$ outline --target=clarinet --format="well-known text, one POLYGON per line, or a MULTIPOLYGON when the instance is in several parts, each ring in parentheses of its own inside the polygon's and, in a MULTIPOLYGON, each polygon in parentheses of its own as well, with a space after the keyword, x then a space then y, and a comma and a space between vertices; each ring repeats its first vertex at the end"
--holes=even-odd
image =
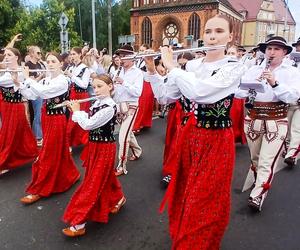
MULTIPOLYGON (((255 89, 249 89, 249 95, 247 99, 246 98, 245 107, 248 109, 253 109, 255 100, 257 95, 257 91, 256 93, 255 89)), ((268 70, 270 66, 273 59, 274 58, 270 57, 267 62, 264 70, 268 70)), ((262 75, 256 80, 260 81, 264 80, 263 79, 262 75)))
POLYGON ((121 66, 120 65, 116 74, 113 79, 114 84, 116 82, 115 78, 116 79, 117 76, 118 78, 120 74, 123 67, 121 66))

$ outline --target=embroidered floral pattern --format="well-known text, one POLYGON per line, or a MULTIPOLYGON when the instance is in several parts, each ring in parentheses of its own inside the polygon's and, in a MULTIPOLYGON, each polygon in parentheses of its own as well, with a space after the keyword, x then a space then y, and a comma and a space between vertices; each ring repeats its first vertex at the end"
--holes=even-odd
MULTIPOLYGON (((89 140, 95 142, 110 142, 115 141, 114 131, 116 120, 116 107, 114 107, 115 111, 115 114, 111 120, 104 125, 100 127, 89 131, 89 140)), ((90 110, 89 116, 91 117, 92 116, 97 112, 102 109, 108 107, 107 103, 99 107, 96 107, 90 110)))
MULTIPOLYGON (((181 100, 181 104, 185 113, 193 112, 197 121, 197 127, 201 127, 209 129, 227 128, 233 126, 229 115, 230 113, 230 109, 232 105, 233 95, 230 95, 212 104, 199 104, 192 102, 188 99, 184 97, 181 100)), ((186 124, 187 119, 183 120, 183 124, 186 124)))
POLYGON ((14 87, 10 87, 8 88, 2 87, 1 89, 4 101, 13 103, 17 103, 22 102, 22 98, 23 100, 21 93, 19 91, 15 92, 13 88, 14 87))
POLYGON ((46 105, 47 115, 57 115, 64 114, 65 112, 65 107, 55 108, 53 107, 60 103, 61 103, 68 99, 68 97, 69 93, 67 92, 59 96, 52 98, 46 100, 46 105))

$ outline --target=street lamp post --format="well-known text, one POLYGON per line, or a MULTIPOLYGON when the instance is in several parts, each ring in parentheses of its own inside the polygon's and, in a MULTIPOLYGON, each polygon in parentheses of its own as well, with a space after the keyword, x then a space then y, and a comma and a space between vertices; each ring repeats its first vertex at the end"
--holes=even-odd
POLYGON ((285 12, 284 25, 283 36, 287 41, 290 40, 286 38, 286 31, 288 31, 287 26, 287 21, 288 7, 288 0, 285 0, 285 12))
POLYGON ((93 41, 93 48, 96 48, 96 34, 95 19, 95 0, 92 0, 92 25, 93 41))
POLYGON ((109 53, 112 57, 112 27, 111 12, 111 0, 108 0, 108 41, 109 49, 109 53))

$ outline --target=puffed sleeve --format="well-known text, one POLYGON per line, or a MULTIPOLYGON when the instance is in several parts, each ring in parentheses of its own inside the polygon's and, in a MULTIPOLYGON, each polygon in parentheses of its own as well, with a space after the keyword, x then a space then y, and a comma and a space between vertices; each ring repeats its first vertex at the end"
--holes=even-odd
POLYGON ((72 120, 77 123, 85 130, 91 130, 95 129, 104 125, 111 120, 114 115, 115 111, 113 107, 112 106, 108 106, 102 109, 101 109, 92 116, 89 118, 87 113, 83 111, 75 111, 72 116, 72 120))

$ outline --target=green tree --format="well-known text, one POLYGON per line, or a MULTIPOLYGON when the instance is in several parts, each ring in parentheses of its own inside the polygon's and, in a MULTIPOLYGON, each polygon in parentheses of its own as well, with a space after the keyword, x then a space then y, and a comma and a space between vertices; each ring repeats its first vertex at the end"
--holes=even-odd
POLYGON ((12 35, 13 35, 11 30, 15 25, 15 24, 20 18, 20 17, 24 10, 24 6, 21 4, 19 0, 1 0, 0 3, 0 46, 5 46, 10 40, 12 35))
POLYGON ((39 7, 32 7, 22 12, 19 20, 16 24, 12 31, 14 34, 19 33, 23 33, 23 39, 19 46, 22 52, 25 52, 28 45, 37 45, 45 51, 49 51, 53 50, 60 51, 60 27, 58 23, 60 17, 62 12, 66 14, 69 20, 68 22, 67 29, 69 33, 69 39, 71 43, 71 46, 77 46, 83 44, 79 36, 75 30, 75 12, 74 8, 66 8, 63 2, 56 0, 44 0, 42 5, 39 7))
MULTIPOLYGON (((114 0, 116 1, 112 1, 112 29, 113 47, 114 49, 118 47, 118 35, 126 35, 130 34, 130 10, 132 2, 131 0, 124 0, 118 1, 114 0)), ((64 0, 66 7, 75 9, 75 28, 78 34, 80 34, 80 21, 81 19, 82 35, 82 39, 91 43, 93 38, 92 35, 92 25, 91 0, 64 0)), ((97 39, 96 43, 98 48, 108 47, 108 42, 107 5, 109 0, 96 0, 95 3, 96 35, 97 39)))

